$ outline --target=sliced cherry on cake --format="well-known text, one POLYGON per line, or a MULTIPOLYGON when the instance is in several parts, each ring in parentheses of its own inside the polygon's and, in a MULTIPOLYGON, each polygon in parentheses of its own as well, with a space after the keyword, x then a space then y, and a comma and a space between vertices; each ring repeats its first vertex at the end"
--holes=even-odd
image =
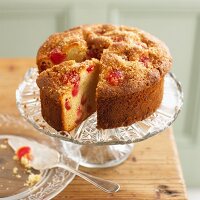
POLYGON ((69 83, 73 85, 72 91, 72 95, 73 97, 77 96, 79 89, 80 76, 79 75, 76 71, 71 71, 68 73, 64 74, 62 78, 62 81, 64 84, 68 84, 69 83))
POLYGON ((86 69, 88 73, 91 73, 94 69, 94 65, 91 65, 86 69))
POLYGON ((70 110, 71 108, 70 103, 68 99, 66 99, 65 102, 65 106, 66 110, 70 110))
POLYGON ((123 79, 123 75, 122 71, 118 70, 115 70, 111 71, 108 75, 106 79, 109 84, 115 86, 117 86, 122 79, 123 79))
POLYGON ((73 72, 69 73, 69 80, 72 84, 76 84, 77 85, 78 84, 80 80, 80 76, 79 75, 76 71, 71 71, 73 72))
POLYGON ((50 56, 49 56, 53 64, 59 64, 65 60, 66 56, 67 55, 63 53, 60 49, 56 48, 54 49, 50 52, 50 56))
POLYGON ((63 75, 62 80, 63 78, 63 82, 64 84, 68 84, 70 81, 71 84, 75 84, 74 85, 79 83, 80 79, 80 78, 79 74, 75 71, 73 71, 75 70, 71 71, 63 75))
POLYGON ((74 97, 78 95, 79 88, 79 84, 74 84, 72 91, 72 96, 74 97))

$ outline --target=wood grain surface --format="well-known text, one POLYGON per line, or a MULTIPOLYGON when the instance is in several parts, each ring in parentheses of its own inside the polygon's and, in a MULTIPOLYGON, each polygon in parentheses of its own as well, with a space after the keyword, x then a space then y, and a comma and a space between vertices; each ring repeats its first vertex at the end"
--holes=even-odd
MULTIPOLYGON (((136 144, 131 156, 122 164, 116 167, 104 169, 92 169, 80 168, 83 170, 91 174, 120 183, 121 187, 119 192, 112 194, 105 193, 99 190, 87 182, 78 177, 75 178, 69 186, 54 198, 54 200, 62 200, 66 199, 75 200, 81 199, 85 200, 104 199, 115 199, 152 200, 185 200, 187 199, 184 182, 179 161, 177 150, 173 134, 172 129, 167 129, 166 131, 145 141, 136 144)), ((15 102, 15 91, 25 72, 28 68, 35 65, 35 59, 22 58, 20 59, 0 59, 0 112, 10 114, 19 115, 15 102)))

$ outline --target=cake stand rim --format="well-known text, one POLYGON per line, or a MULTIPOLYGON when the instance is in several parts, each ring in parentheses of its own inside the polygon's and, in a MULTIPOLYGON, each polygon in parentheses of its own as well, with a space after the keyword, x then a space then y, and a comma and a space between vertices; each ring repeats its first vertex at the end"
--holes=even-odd
MULTIPOLYGON (((23 80, 19 85, 16 91, 16 101, 17 107, 22 117, 26 120, 35 128, 39 131, 49 136, 54 137, 55 137, 64 141, 71 142, 75 144, 84 145, 117 145, 121 144, 122 145, 140 142, 147 139, 152 137, 162 132, 166 129, 170 127, 172 123, 176 120, 181 110, 183 103, 183 92, 181 84, 177 79, 174 73, 170 72, 168 72, 168 74, 170 77, 175 83, 177 87, 177 92, 179 97, 177 105, 175 108, 176 111, 175 112, 172 120, 168 122, 164 128, 156 131, 150 132, 143 136, 142 138, 134 139, 134 141, 130 140, 125 141, 119 140, 115 141, 111 141, 105 142, 106 141, 93 143, 87 142, 80 142, 79 140, 75 140, 74 138, 67 137, 67 135, 59 135, 55 133, 49 131, 44 128, 38 128, 37 122, 33 121, 29 116, 25 114, 20 102, 19 103, 20 95, 20 89, 24 86, 27 76, 30 76, 37 70, 36 67, 32 67, 30 68, 29 68, 25 75, 23 80)), ((55 132, 59 132, 60 131, 56 131, 54 128, 55 132)))

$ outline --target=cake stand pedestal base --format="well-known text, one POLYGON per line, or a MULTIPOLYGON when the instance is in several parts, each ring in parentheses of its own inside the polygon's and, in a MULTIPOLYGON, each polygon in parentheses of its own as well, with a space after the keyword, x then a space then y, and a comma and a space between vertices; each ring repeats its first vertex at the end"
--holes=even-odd
POLYGON ((73 159, 81 164, 79 165, 89 168, 103 168, 112 167, 120 164, 126 160, 128 158, 132 151, 134 146, 133 144, 113 145, 96 146, 94 145, 79 145, 64 141, 62 141, 64 147, 66 152, 70 152, 69 150, 72 148, 77 150, 78 149, 79 149, 81 156, 73 159))

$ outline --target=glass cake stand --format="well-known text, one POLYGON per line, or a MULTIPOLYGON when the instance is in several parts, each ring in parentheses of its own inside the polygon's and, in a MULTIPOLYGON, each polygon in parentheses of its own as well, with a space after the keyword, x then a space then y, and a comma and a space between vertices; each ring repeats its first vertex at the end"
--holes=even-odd
POLYGON ((112 167, 121 163, 126 160, 131 153, 134 145, 134 143, 144 140, 161 132, 172 124, 179 114, 183 101, 183 96, 182 89, 180 84, 172 73, 168 73, 165 77, 164 88, 164 96, 160 107, 149 117, 142 121, 137 122, 127 127, 123 127, 112 129, 100 130, 96 128, 97 121, 96 112, 88 118, 77 128, 69 133, 65 131, 57 131, 47 124, 41 114, 41 108, 39 92, 39 88, 37 87, 36 80, 38 73, 37 68, 30 68, 25 75, 23 81, 19 86, 16 92, 16 98, 17 106, 22 116, 38 130, 50 136, 60 138, 65 148, 66 152, 70 152, 74 145, 79 145, 79 149, 82 155, 80 165, 87 167, 96 168, 112 167))

